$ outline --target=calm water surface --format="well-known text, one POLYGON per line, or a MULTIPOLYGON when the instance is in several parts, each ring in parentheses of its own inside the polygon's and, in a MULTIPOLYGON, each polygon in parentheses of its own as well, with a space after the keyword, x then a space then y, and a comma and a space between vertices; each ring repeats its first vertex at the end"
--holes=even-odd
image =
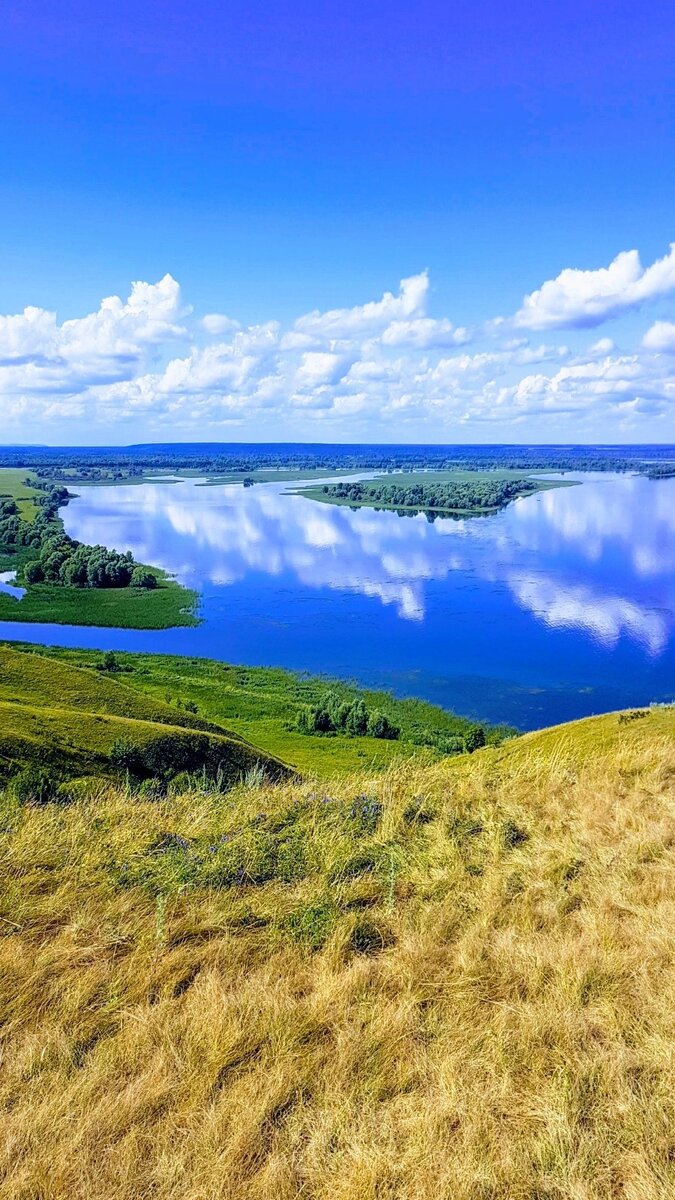
POLYGON ((425 517, 325 505, 288 492, 289 485, 200 486, 194 481, 86 489, 62 511, 67 531, 75 538, 130 551, 141 561, 159 565, 202 593, 200 627, 152 632, 3 624, 0 635, 56 644, 202 655, 240 663, 272 665, 337 675, 429 699, 468 714, 530 728, 594 712, 675 698, 675 480, 651 481, 636 476, 577 475, 580 484, 521 499, 494 517, 429 522, 425 517))

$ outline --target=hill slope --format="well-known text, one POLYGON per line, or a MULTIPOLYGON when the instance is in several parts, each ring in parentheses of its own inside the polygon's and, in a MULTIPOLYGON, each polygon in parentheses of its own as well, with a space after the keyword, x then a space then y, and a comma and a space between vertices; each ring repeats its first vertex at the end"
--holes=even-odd
POLYGON ((131 1200, 139 1197, 346 1200, 658 1200, 675 1194, 675 1098, 672 1087, 675 975, 671 943, 675 908, 675 712, 663 708, 629 720, 613 715, 551 730, 416 771, 410 762, 377 779, 345 778, 318 795, 296 782, 144 803, 108 789, 93 802, 18 808, 5 796, 0 843, 0 1015, 2 1030, 0 1196, 131 1200))
POLYGON ((126 686, 117 676, 80 668, 42 655, 25 653, 0 645, 0 780, 15 771, 18 766, 48 766, 64 779, 81 776, 118 774, 110 756, 114 745, 123 742, 158 758, 169 751, 176 769, 206 766, 214 771, 219 769, 233 780, 258 762, 274 776, 284 769, 278 760, 247 743, 242 737, 126 686))

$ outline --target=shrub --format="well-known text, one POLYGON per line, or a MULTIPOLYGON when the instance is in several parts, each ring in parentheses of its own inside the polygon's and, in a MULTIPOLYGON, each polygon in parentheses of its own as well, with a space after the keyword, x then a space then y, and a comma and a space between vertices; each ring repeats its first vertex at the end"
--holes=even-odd
POLYGON ((114 741, 111 748, 109 757, 112 765, 116 768, 134 773, 138 771, 142 764, 141 752, 141 748, 136 745, 126 738, 119 738, 114 741))
POLYGON ((114 651, 107 651, 101 661, 97 666, 97 669, 109 672, 118 672, 122 669, 114 651))
POLYGON ((41 564, 38 560, 34 560, 27 563, 24 568, 23 575, 25 582, 30 585, 39 583, 44 580, 44 571, 41 564))
POLYGON ((37 805, 44 805, 56 799, 59 783, 47 769, 31 764, 18 771, 14 776, 11 782, 11 789, 16 800, 21 803, 31 803, 37 805))
POLYGON ((389 740, 397 740, 400 734, 400 729, 392 723, 386 715, 379 711, 375 711, 369 716, 367 730, 369 736, 389 740))

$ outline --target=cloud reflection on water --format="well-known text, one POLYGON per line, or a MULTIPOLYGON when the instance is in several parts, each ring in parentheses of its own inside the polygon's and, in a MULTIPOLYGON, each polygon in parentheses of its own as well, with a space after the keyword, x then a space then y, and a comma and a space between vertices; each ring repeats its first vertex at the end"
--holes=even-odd
POLYGON ((499 515, 487 518, 427 521, 423 514, 401 517, 391 512, 322 505, 284 490, 281 485, 201 487, 190 481, 142 486, 86 489, 64 512, 68 532, 79 539, 132 550, 139 560, 159 565, 191 586, 201 587, 206 579, 217 588, 233 585, 255 572, 274 578, 290 574, 302 587, 357 592, 392 607, 403 621, 424 622, 430 588, 444 579, 452 587, 483 586, 506 589, 514 602, 549 628, 576 629, 609 650, 624 636, 639 644, 649 656, 658 656, 669 642, 675 611, 675 481, 653 481, 631 476, 591 476, 579 486, 551 490, 517 501, 499 515))

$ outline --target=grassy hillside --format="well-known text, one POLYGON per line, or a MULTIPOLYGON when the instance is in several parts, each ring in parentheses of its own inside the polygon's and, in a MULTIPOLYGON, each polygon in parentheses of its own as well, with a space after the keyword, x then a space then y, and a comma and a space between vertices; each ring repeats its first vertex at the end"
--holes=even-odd
POLYGON ((185 769, 203 766, 215 773, 218 769, 232 780, 259 763, 275 774, 280 768, 276 760, 234 733, 129 688, 116 678, 95 670, 85 670, 58 661, 0 646, 0 781, 27 767, 48 768, 58 781, 87 776, 125 777, 125 771, 110 758, 114 745, 124 742, 147 753, 153 747, 158 754, 164 746, 168 764, 178 770, 182 753, 185 769))
POLYGON ((675 1194, 675 1096, 673 1089, 675 963, 672 954, 675 889, 675 711, 660 708, 630 719, 614 714, 536 734, 425 768, 406 763, 376 777, 353 776, 325 785, 239 786, 224 796, 195 791, 150 804, 112 788, 71 806, 17 804, 9 793, 2 803, 0 847, 1 1196, 173 1200, 440 1200, 661 1200, 675 1194))
MULTIPOLYGON (((388 693, 368 690, 323 678, 295 674, 281 669, 232 666, 211 660, 181 656, 119 653, 117 658, 126 671, 121 677, 128 688, 136 689, 175 709, 176 702, 195 704, 199 714, 215 724, 234 731, 266 752, 302 771, 322 775, 382 768, 413 753, 431 763, 440 756, 439 747, 447 747, 447 738, 463 738, 473 722, 419 699, 397 700, 388 693), (295 728, 300 709, 320 701, 330 689, 346 699, 361 696, 370 710, 383 711, 401 730, 400 740, 390 742, 372 737, 306 736, 295 728)), ((102 656, 94 651, 39 647, 40 658, 92 669, 102 656)), ((505 727, 487 729, 488 738, 498 739, 512 731, 505 727)), ((20 648, 28 654, 34 649, 24 645, 20 648)))

